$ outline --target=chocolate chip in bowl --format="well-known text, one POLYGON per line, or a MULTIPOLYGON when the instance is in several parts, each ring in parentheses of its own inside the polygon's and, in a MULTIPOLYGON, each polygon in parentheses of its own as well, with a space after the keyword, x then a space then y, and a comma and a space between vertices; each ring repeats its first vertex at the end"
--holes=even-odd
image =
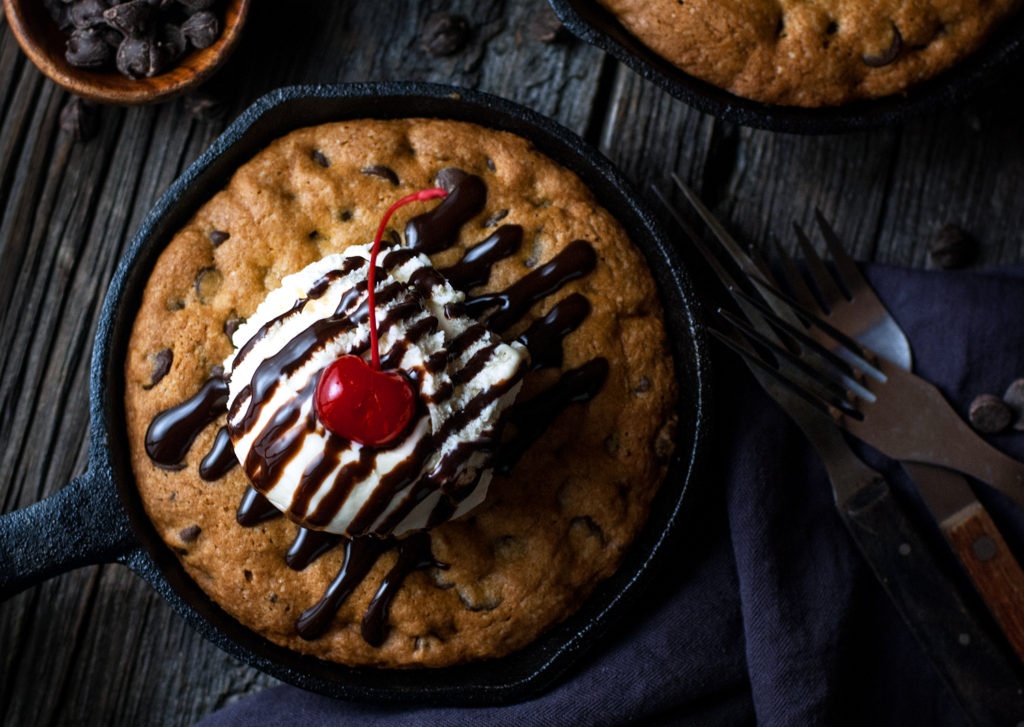
MULTIPOLYGON (((107 522, 80 546, 76 562, 115 557, 131 565, 204 635, 245 661, 290 682, 336 696, 405 701, 496 704, 535 695, 560 674, 614 622, 627 616, 664 557, 691 503, 706 435, 707 364, 692 293, 683 268, 654 219, 613 168, 579 139, 534 113, 484 94, 418 83, 284 89, 261 100, 178 180, 150 214, 114 277, 97 336, 92 380, 94 441, 90 474, 37 508, 71 517, 62 507, 75 504, 74 518, 107 522), (647 478, 666 477, 651 501, 650 516, 613 571, 583 585, 575 610, 501 652, 476 663, 416 669, 352 667, 336 662, 316 640, 296 640, 296 621, 340 572, 345 547, 318 555, 316 537, 294 540, 299 528, 249 489, 241 468, 195 477, 197 463, 220 457, 217 416, 181 454, 185 469, 145 473, 149 495, 143 495, 138 463, 154 470, 145 452, 129 455, 128 439, 149 423, 145 415, 126 425, 124 399, 151 395, 152 414, 232 370, 220 363, 234 350, 228 336, 263 328, 254 306, 231 281, 239 275, 266 290, 292 285, 273 259, 297 271, 341 243, 350 228, 361 242, 396 192, 390 180, 360 171, 376 164, 390 167, 402 184, 416 188, 436 179, 450 196, 435 209, 418 209, 390 225, 404 241, 416 214, 435 220, 413 235, 430 247, 438 269, 469 286, 474 312, 536 352, 538 370, 529 372, 511 438, 538 442, 493 467, 510 467, 512 478, 495 477, 487 501, 431 545, 433 564, 414 568, 400 587, 383 589, 390 601, 382 648, 370 645, 359 632, 374 591, 400 562, 423 563, 418 553, 371 553, 370 579, 329 625, 327 638, 363 664, 435 648, 461 638, 452 631, 407 631, 432 612, 415 608, 421 597, 446 599, 458 623, 501 623, 515 602, 500 579, 485 578, 493 562, 533 558, 530 534, 565 519, 564 549, 554 559, 590 561, 617 538, 616 515, 636 523, 639 512, 626 511, 630 487, 651 490, 647 478), (273 258, 246 257, 253 230, 245 214, 218 220, 216 206, 204 209, 243 167, 267 148, 286 151, 303 183, 279 185, 273 197, 293 212, 304 208, 310 193, 330 191, 315 215, 281 216, 291 231, 273 258), (615 447, 572 433, 599 430, 622 408, 662 401, 672 378, 680 385, 672 433, 660 426, 645 445, 623 429, 615 447), (631 259, 632 274, 615 276, 623 300, 644 289, 642 322, 663 307, 667 336, 625 317, 620 328, 608 327, 611 299, 600 292, 612 266, 631 259), (610 482, 608 507, 587 513, 585 467, 621 468, 638 446, 650 446, 644 477, 610 482), (166 344, 137 346, 131 328, 149 296, 157 331, 164 321, 209 318, 210 326, 191 327, 194 343, 181 347, 181 327, 166 344), (557 244, 529 227, 533 214, 557 219, 583 191, 594 196, 583 207, 598 226, 581 228, 557 244), (548 511, 529 500, 547 462, 583 447, 594 463, 575 462, 545 497, 556 509, 548 511), (539 160, 541 155, 564 170, 518 189, 530 204, 514 204, 502 191, 515 174, 516 158, 539 160), (181 255, 180 236, 210 259, 184 269, 183 277, 154 278, 162 254, 181 255), (330 145, 339 128, 352 133, 374 127, 391 156, 330 145), (213 548, 264 552, 232 570, 195 569, 213 548), (638 248, 608 262, 605 221, 614 218, 638 248), (463 151, 444 130, 471 127, 477 139, 500 139, 512 146, 463 151), (246 623, 246 606, 269 611, 282 630, 260 632, 246 623), (459 544, 485 520, 499 528, 467 557, 459 544), (545 330, 559 331, 582 314, 559 363, 545 330), (183 520, 152 509, 162 479, 171 484, 162 501, 193 511, 183 520), (222 278, 200 302, 196 274, 212 266, 222 278), (473 176, 487 187, 482 208, 466 203, 473 176), (152 387, 160 350, 173 350, 170 370, 152 387), (548 413, 569 408, 569 428, 547 429, 548 413), (352 199, 334 196, 345 178, 367 192, 352 199), (461 236, 456 246, 438 241, 438 228, 461 236), (404 129, 412 129, 406 145, 383 142, 404 129), (533 232, 519 240, 500 229, 517 225, 533 232), (598 252, 591 270, 579 251, 590 245, 598 252), (227 599, 206 590, 212 582, 234 594, 227 599), (663 337, 671 354, 643 343, 663 337), (606 345, 631 330, 625 349, 606 345), (533 467, 532 474, 516 481, 515 466, 533 467), (511 504, 518 515, 511 520, 497 513, 511 504), (215 229, 228 234, 215 246, 210 234, 215 229), (480 227, 504 210, 496 228, 480 227), (492 265, 487 289, 476 283, 492 265), (87 498, 112 495, 101 505, 87 498), (302 571, 289 568, 311 558, 302 571), (659 359, 660 374, 647 371, 659 359), (469 248, 479 257, 462 260, 469 248)), ((63 567, 23 547, 12 556, 16 574, 0 578, 5 590, 63 567)), ((259 161, 238 179, 262 184, 259 161)), ((211 383, 210 412, 221 394, 211 383)), ((45 538, 59 527, 45 523, 45 538)))
POLYGON ((122 105, 155 103, 175 97, 202 83, 227 60, 240 38, 251 0, 202 0, 198 2, 179 0, 157 3, 141 0, 117 3, 106 0, 75 0, 69 3, 58 0, 2 0, 9 24, 23 51, 44 74, 71 93, 94 102, 122 105))
POLYGON ((1024 19, 1018 0, 976 4, 968 16, 927 2, 928 11, 902 3, 844 3, 840 10, 826 3, 737 3, 618 0, 548 0, 568 31, 614 56, 636 72, 697 109, 746 126, 793 133, 839 133, 888 125, 958 103, 989 83, 1022 54, 1024 19))

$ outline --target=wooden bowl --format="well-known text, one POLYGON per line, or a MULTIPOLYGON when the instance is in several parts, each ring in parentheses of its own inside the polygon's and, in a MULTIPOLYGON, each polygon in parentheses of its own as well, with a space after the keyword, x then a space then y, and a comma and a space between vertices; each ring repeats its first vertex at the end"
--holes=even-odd
POLYGON ((97 70, 74 67, 65 58, 66 36, 52 20, 39 0, 3 0, 3 6, 10 26, 21 47, 34 64, 49 78, 73 94, 95 102, 119 105, 139 105, 160 102, 184 93, 207 79, 226 59, 237 44, 251 0, 228 0, 221 10, 222 31, 216 42, 209 48, 187 52, 168 72, 149 78, 131 79, 114 70, 97 70))

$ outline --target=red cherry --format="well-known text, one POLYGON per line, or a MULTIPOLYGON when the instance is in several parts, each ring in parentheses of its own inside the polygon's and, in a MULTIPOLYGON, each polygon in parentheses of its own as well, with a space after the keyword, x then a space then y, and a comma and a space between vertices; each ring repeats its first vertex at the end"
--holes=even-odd
POLYGON ((314 399, 317 415, 329 431, 341 437, 369 446, 379 446, 392 442, 406 431, 415 410, 415 393, 409 380, 398 371, 381 371, 373 368, 359 356, 345 355, 329 364, 323 372, 317 385, 314 399))
POLYGON ((391 442, 404 433, 415 411, 415 393, 409 380, 398 371, 380 371, 375 293, 376 260, 385 228, 392 214, 402 206, 414 202, 446 197, 448 193, 442 189, 432 188, 403 197, 386 210, 376 233, 371 251, 367 280, 367 297, 372 367, 358 356, 346 355, 334 361, 325 368, 317 385, 314 402, 317 415, 328 430, 337 435, 364 445, 380 446, 391 442))

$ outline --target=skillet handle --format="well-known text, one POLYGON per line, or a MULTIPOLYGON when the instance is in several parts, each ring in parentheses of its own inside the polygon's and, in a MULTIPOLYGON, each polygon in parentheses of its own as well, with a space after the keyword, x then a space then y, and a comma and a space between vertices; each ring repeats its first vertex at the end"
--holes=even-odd
POLYGON ((104 473, 97 474, 97 468, 92 468, 56 493, 28 507, 0 516, 0 602, 49 578, 81 566, 115 561, 124 558, 138 545, 111 478, 104 473))

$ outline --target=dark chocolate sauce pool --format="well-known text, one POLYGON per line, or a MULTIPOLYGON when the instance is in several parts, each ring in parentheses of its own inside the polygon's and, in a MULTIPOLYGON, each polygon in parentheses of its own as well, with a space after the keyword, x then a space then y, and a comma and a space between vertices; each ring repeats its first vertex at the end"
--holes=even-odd
MULTIPOLYGON (((301 571, 334 546, 345 546, 343 567, 320 600, 300 615, 295 628, 302 638, 313 639, 325 633, 338 610, 385 552, 396 550, 396 562, 383 579, 363 618, 360 631, 367 643, 378 647, 386 637, 389 606, 407 576, 415 570, 448 567, 432 557, 429 532, 419 532, 400 539, 361 535, 348 538, 301 526, 284 559, 290 568, 301 571)), ((481 441, 439 464, 416 484, 412 496, 388 518, 391 528, 453 473, 460 459, 482 449, 491 451, 495 471, 506 475, 525 452, 568 406, 593 399, 603 386, 609 369, 606 359, 597 358, 564 373, 557 383, 527 401, 517 402, 507 410, 502 420, 513 433, 502 442, 481 441)), ((463 311, 447 311, 448 315, 467 312, 500 334, 515 325, 536 303, 593 270, 597 258, 590 243, 577 239, 546 263, 503 291, 467 298, 463 311)), ((227 380, 214 376, 192 398, 155 416, 146 434, 146 451, 157 467, 183 469, 185 456, 199 433, 226 412, 227 380)), ((452 247, 463 225, 483 210, 488 189, 481 178, 450 167, 438 173, 438 182, 450 195, 431 211, 412 218, 406 226, 406 246, 412 250, 430 255, 452 247)), ((301 362, 309 350, 334 333, 366 319, 366 301, 355 307, 366 285, 354 287, 341 301, 335 315, 317 322, 256 369, 243 428, 252 422, 256 403, 270 395, 280 375, 301 362)), ((504 225, 466 252, 460 261, 438 273, 425 268, 410 281, 424 296, 445 278, 463 292, 487 283, 493 264, 516 253, 524 234, 519 226, 504 225)), ((530 370, 562 366, 562 340, 590 314, 589 300, 577 292, 559 301, 548 314, 535 320, 517 339, 531 352, 530 370)), ((371 499, 379 501, 353 522, 353 530, 368 529, 394 493, 410 485, 432 445, 460 428, 505 391, 497 387, 472 400, 454 416, 407 461, 386 476, 371 499)), ((300 418, 301 393, 294 406, 282 408, 265 445, 255 443, 266 473, 256 467, 255 486, 287 463, 299 432, 309 425, 300 418)), ((338 441, 304 472, 294 510, 314 525, 326 523, 335 503, 323 502, 348 493, 329 493, 318 506, 325 516, 309 513, 302 499, 315 491, 320 478, 333 469, 343 442, 338 441)), ((217 480, 237 464, 227 427, 222 427, 198 469, 203 480, 217 480)), ((235 514, 239 524, 251 528, 282 514, 261 492, 249 486, 235 514)), ((354 259, 313 286, 308 297, 255 333, 234 358, 236 366, 272 325, 301 310, 309 298, 322 296, 331 280, 363 265, 354 259)), ((443 357, 458 357, 484 335, 484 327, 476 324, 452 341, 443 357)), ((488 347, 473 357, 457 377, 470 380, 485 364, 492 350, 488 347)), ((431 516, 431 525, 443 522, 456 508, 451 499, 443 499, 431 516)), ((382 330, 416 311, 398 304, 379 325, 382 330)), ((385 256, 384 268, 394 268, 409 260, 412 254, 399 248, 385 256)), ((408 328, 409 341, 431 332, 438 321, 408 328)), ((399 285, 381 288, 377 300, 383 303, 399 294, 399 285)), ((353 483, 373 461, 349 464, 353 483)), ((400 362, 406 344, 398 344, 387 357, 400 362)), ((426 363, 434 371, 442 369, 447 362, 441 358, 426 363)), ((356 346, 357 354, 368 346, 368 341, 356 346)), ((475 481, 464 488, 468 494, 475 486, 475 481)), ((366 446, 367 459, 374 453, 366 446)), ((438 392, 435 399, 451 393, 438 392)))

